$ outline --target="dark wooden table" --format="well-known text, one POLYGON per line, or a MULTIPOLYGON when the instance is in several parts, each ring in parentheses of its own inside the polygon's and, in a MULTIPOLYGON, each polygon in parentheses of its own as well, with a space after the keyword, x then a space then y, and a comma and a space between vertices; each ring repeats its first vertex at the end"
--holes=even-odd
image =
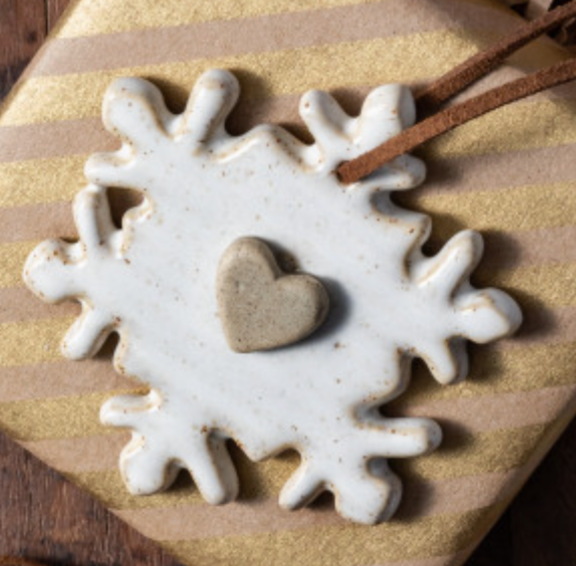
MULTIPOLYGON (((0 432, 0 556, 18 556, 37 560, 47 565, 76 566, 129 566, 134 564, 150 566, 177 566, 175 562, 155 545, 115 518, 98 503, 27 453, 0 432)), ((470 560, 467 566, 576 566, 576 423, 573 423, 510 508, 470 560)), ((41 44, 69 0, 0 0, 0 98, 4 97, 41 44)))

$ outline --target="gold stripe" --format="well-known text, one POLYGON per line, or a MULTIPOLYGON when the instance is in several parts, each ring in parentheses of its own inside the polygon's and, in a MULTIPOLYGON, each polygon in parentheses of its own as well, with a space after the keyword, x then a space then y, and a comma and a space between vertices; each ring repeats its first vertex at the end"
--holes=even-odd
POLYGON ((395 460, 392 464, 393 469, 398 471, 401 477, 415 477, 433 480, 508 471, 526 464, 534 448, 549 428, 549 423, 505 430, 476 433, 465 431, 466 422, 459 423, 455 427, 446 422, 443 427, 444 439, 440 448, 428 456, 404 460, 395 460))
POLYGON ((433 217, 435 233, 439 239, 447 239, 455 232, 465 227, 482 231, 521 231, 573 224, 576 217, 576 203, 574 182, 523 186, 478 192, 450 193, 427 195, 425 186, 412 194, 408 191, 399 194, 397 200, 408 208, 422 211, 433 217))
MULTIPOLYGON (((177 0, 164 0, 160 2, 153 0, 132 0, 128 6, 122 1, 111 2, 104 0, 93 0, 88 3, 81 3, 60 26, 57 33, 58 37, 73 37, 123 32, 151 28, 158 28, 222 20, 230 20, 297 12, 307 12, 334 7, 374 3, 382 0, 327 0, 316 1, 300 0, 276 0, 272 2, 265 0, 198 2, 193 6, 177 0)), ((489 7, 495 12, 502 14, 510 14, 500 5, 492 0, 489 7)), ((478 0, 462 0, 458 2, 486 7, 486 2, 478 0)), ((389 1, 387 9, 394 9, 395 5, 389 1)))
POLYGON ((18 96, 5 106, 0 121, 4 126, 85 118, 99 115, 104 92, 113 79, 120 76, 141 76, 161 84, 166 95, 173 106, 182 106, 188 98, 189 91, 200 73, 211 67, 229 68, 235 70, 241 82, 243 100, 264 99, 283 94, 303 92, 313 88, 325 89, 396 82, 409 82, 429 75, 431 67, 438 73, 446 72, 458 62, 475 51, 475 43, 458 31, 443 31, 366 41, 348 42, 338 44, 247 55, 197 60, 189 62, 126 68, 109 71, 53 77, 30 78, 21 85, 18 96), (404 62, 401 67, 396 63, 400 58, 404 62))
POLYGON ((494 153, 500 153, 568 144, 575 142, 575 129, 573 125, 575 100, 555 99, 537 102, 521 102, 503 107, 468 123, 438 138, 430 144, 428 153, 431 157, 494 153))
POLYGON ((74 319, 67 316, 66 318, 0 324, 0 367, 20 366, 55 361, 62 358, 60 351, 60 342, 74 319))
POLYGON ((27 257, 37 244, 37 242, 16 242, 14 243, 0 244, 0 288, 13 287, 18 287, 23 286, 22 275, 23 267, 27 257))
POLYGON ((41 399, 0 404, 0 421, 2 428, 8 431, 11 436, 19 440, 29 441, 56 438, 99 435, 117 433, 116 429, 101 425, 99 419, 99 411, 102 404, 113 395, 119 393, 135 393, 143 390, 132 389, 127 391, 102 393, 61 399, 41 399))
POLYGON ((411 386, 399 400, 391 402, 395 412, 400 411, 404 403, 415 405, 450 399, 456 399, 513 392, 530 391, 546 387, 556 387, 576 384, 576 343, 562 343, 520 348, 511 348, 503 351, 494 346, 470 346, 471 354, 470 362, 471 370, 467 380, 462 383, 448 387, 440 387, 421 365, 416 366, 411 386))
POLYGON ((522 268, 512 271, 502 271, 495 275, 490 274, 488 266, 479 271, 475 280, 480 287, 490 284, 509 290, 520 298, 525 309, 536 310, 542 309, 544 304, 548 309, 557 306, 576 306, 576 287, 574 283, 576 279, 576 262, 568 264, 535 265, 522 268))
POLYGON ((485 531, 503 511, 505 504, 499 504, 484 510, 413 520, 409 522, 395 521, 374 526, 351 525, 314 528, 284 532, 274 532, 249 536, 218 537, 192 541, 162 541, 162 545, 175 555, 177 559, 191 564, 202 563, 208 555, 211 564, 233 564, 237 566, 288 566, 301 563, 304 556, 306 566, 345 566, 365 564, 380 564, 413 558, 438 556, 455 553, 469 546, 479 538, 479 532, 485 531))
POLYGON ((136 509, 150 507, 177 506, 201 503, 200 495, 192 485, 190 478, 187 474, 181 474, 175 484, 167 491, 144 497, 130 495, 120 475, 118 469, 103 472, 63 473, 66 477, 96 498, 106 506, 112 508, 127 508, 136 509))
MULTIPOLYGON (((67 360, 61 356, 55 361, 33 365, 5 367, 0 368, 0 398, 2 402, 31 400, 35 399, 77 396, 93 393, 127 389, 134 386, 134 381, 115 372, 109 358, 103 353, 95 358, 80 363, 67 360)), ((55 337, 59 340, 62 334, 58 333, 55 337)))
POLYGON ((43 159, 21 162, 0 164, 0 207, 10 207, 72 200, 76 194, 86 183, 83 173, 84 163, 89 155, 78 155, 57 158, 43 159))

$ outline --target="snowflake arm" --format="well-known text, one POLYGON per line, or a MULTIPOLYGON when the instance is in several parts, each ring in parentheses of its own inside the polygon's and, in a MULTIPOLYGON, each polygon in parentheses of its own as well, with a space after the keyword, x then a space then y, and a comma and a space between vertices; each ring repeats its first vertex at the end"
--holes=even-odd
MULTIPOLYGON (((360 115, 355 119, 346 114, 332 96, 322 91, 310 91, 303 95, 300 104, 300 115, 316 141, 313 148, 318 152, 319 172, 332 172, 343 161, 352 159, 372 149, 382 143, 382 139, 392 137, 415 122, 416 113, 413 99, 409 90, 401 85, 393 84, 379 87, 371 92, 365 100, 360 115)), ((379 170, 370 177, 370 183, 382 188, 399 190, 412 188, 421 184, 425 177, 426 170, 422 161, 405 154, 379 170)))
POLYGON ((444 345, 432 330, 414 338, 413 351, 426 362, 434 377, 442 384, 453 383, 466 377, 468 370, 468 357, 465 350, 466 339, 479 343, 485 343, 512 334, 520 324, 522 317, 518 306, 508 295, 497 289, 475 290, 469 282, 469 277, 481 259, 483 250, 483 241, 481 235, 471 230, 466 230, 455 235, 435 257, 425 258, 419 249, 413 257, 411 276, 412 280, 429 305, 437 305, 437 311, 446 313, 445 319, 449 320, 450 335, 444 345))
POLYGON ((178 438, 176 444, 169 434, 170 429, 166 422, 162 423, 162 413, 158 414, 158 420, 150 417, 162 407, 163 401, 158 392, 152 391, 146 396, 125 395, 112 398, 103 405, 100 413, 101 421, 105 424, 134 431, 130 443, 123 449, 120 459, 120 466, 125 483, 129 491, 135 495, 143 495, 152 494, 165 489, 171 485, 180 469, 189 469, 199 490, 206 501, 212 504, 222 504, 235 500, 239 490, 238 477, 226 446, 226 438, 212 433, 206 427, 197 434, 188 434, 186 439, 178 438), (164 432, 159 436, 157 432, 159 425, 164 432))
POLYGON ((108 265, 108 257, 118 256, 121 245, 122 233, 116 229, 113 223, 105 190, 100 187, 90 185, 78 194, 74 203, 74 217, 79 232, 80 242, 72 244, 53 240, 42 243, 34 250, 28 259, 24 271, 24 279, 28 286, 50 302, 58 302, 75 296, 81 304, 83 312, 68 331, 62 343, 62 352, 68 358, 78 360, 90 357, 97 353, 111 332, 120 329, 120 318, 101 304, 97 304, 87 291, 86 278, 90 278, 94 272, 98 272, 98 264, 108 265))

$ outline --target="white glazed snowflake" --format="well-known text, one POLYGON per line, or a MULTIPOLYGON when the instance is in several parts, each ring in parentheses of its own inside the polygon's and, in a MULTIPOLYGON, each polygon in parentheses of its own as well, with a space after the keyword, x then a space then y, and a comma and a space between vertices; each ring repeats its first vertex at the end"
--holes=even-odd
POLYGON ((114 358, 115 368, 150 385, 149 395, 115 397, 102 406, 102 422, 132 430, 132 439, 121 454, 121 470, 128 489, 135 494, 149 494, 168 487, 180 469, 188 468, 205 500, 216 505, 235 499, 239 482, 225 442, 234 439, 251 459, 258 461, 293 447, 302 455, 301 465, 280 493, 280 505, 291 510, 307 504, 325 489, 334 493, 337 509, 344 517, 370 524, 391 517, 399 502, 402 487, 385 460, 426 454, 440 443, 441 430, 427 419, 390 419, 382 416, 378 408, 403 392, 408 384, 411 358, 422 357, 439 383, 454 382, 467 374, 466 339, 483 343, 511 333, 520 324, 521 314, 514 301, 498 289, 475 290, 467 279, 481 256, 482 238, 471 230, 456 234, 435 257, 425 257, 420 248, 429 236, 430 218, 394 206, 389 192, 412 188, 424 181, 425 169, 419 160, 405 155, 354 186, 342 186, 334 172, 338 164, 368 151, 415 122, 415 111, 410 91, 398 85, 381 86, 368 96, 358 118, 349 117, 327 93, 312 91, 303 96, 299 110, 316 143, 307 146, 280 127, 260 126, 237 138, 226 133, 225 119, 239 96, 237 80, 227 71, 211 70, 199 78, 183 115, 170 114, 157 87, 141 79, 115 80, 106 94, 103 111, 106 128, 123 140, 119 152, 92 156, 84 169, 90 184, 79 193, 73 207, 81 241, 71 244, 56 239, 44 242, 30 255, 25 268, 25 282, 42 299, 53 302, 74 298, 82 304, 82 314, 64 338, 63 353, 72 360, 94 356, 112 331, 121 337, 114 358), (238 354, 227 344, 217 300, 216 282, 220 258, 230 245, 246 235, 267 243, 274 250, 289 253, 297 262, 297 272, 311 273, 325 285, 332 304, 326 323, 308 339, 281 349, 238 354), (134 189, 143 193, 143 204, 125 214, 121 231, 112 223, 106 187, 134 189))

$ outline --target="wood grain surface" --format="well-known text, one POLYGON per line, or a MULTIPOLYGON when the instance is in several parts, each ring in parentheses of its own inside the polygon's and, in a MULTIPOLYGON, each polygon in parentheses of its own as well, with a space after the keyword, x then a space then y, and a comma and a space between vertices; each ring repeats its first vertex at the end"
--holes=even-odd
MULTIPOLYGON (((94 500, 27 453, 15 443, 0 433, 0 565, 18 564, 1 557, 20 557, 55 566, 126 566, 135 565, 158 566, 178 566, 175 562, 155 545, 118 520, 94 500)), ((576 423, 573 423, 506 513, 470 560, 466 566, 576 566, 576 423)), ((4 97, 41 44, 69 0, 0 0, 0 98, 4 97)))

